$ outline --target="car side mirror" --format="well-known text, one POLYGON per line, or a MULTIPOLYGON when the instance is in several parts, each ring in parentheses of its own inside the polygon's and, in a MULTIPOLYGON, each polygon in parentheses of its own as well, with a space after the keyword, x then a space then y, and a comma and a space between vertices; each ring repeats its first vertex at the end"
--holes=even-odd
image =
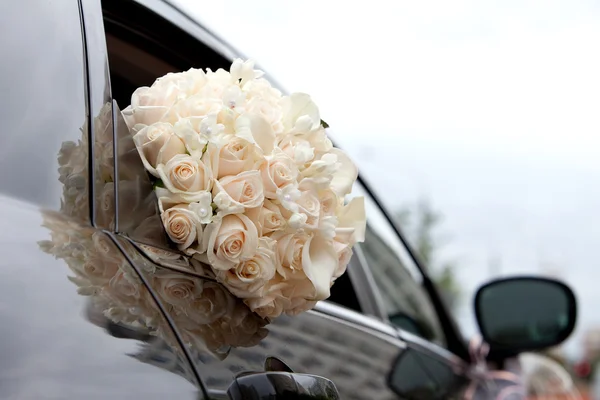
POLYGON ((314 375, 294 373, 286 364, 275 358, 269 357, 265 363, 265 372, 246 372, 238 375, 228 389, 227 394, 231 400, 327 400, 340 400, 339 394, 333 382, 325 378, 314 375))
POLYGON ((572 290, 565 284, 553 279, 536 277, 513 277, 495 280, 481 287, 475 297, 475 313, 483 338, 490 346, 489 359, 504 359, 526 351, 538 350, 558 345, 570 336, 575 326, 577 310, 575 296, 572 290))

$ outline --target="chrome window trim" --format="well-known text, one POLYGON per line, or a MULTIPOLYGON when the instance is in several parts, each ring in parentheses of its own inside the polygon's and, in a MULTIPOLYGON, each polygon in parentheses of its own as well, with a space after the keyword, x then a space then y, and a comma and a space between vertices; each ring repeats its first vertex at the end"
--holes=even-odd
MULTIPOLYGON (((96 191, 96 160, 94 155, 95 127, 94 118, 100 114, 103 107, 112 101, 108 55, 104 29, 102 8, 100 0, 79 0, 80 16, 82 28, 87 85, 87 91, 86 95, 88 116, 87 122, 89 146, 89 197, 91 210, 90 215, 90 223, 96 227, 96 214, 97 210, 96 191)), ((116 198, 114 208, 116 214, 116 198)), ((115 193, 117 188, 115 183, 115 193)))
POLYGON ((381 338, 399 345, 402 349, 405 341, 399 340, 397 329, 377 319, 337 305, 328 301, 321 301, 316 304, 315 308, 307 312, 319 315, 321 317, 332 318, 350 325, 368 333, 376 335, 381 338))
POLYGON ((389 321, 382 299, 379 293, 360 244, 356 244, 353 248, 354 253, 356 257, 357 263, 352 264, 352 268, 348 268, 347 272, 353 288, 360 305, 363 313, 374 317, 385 322, 389 321))

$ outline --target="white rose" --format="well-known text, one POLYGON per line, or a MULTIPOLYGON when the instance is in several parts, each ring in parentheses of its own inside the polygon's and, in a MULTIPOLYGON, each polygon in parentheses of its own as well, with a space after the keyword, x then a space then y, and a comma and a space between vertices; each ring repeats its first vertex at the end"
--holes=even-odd
POLYGON ((185 143, 174 133, 173 125, 166 123, 157 123, 143 128, 133 136, 133 138, 145 168, 153 175, 158 177, 155 167, 160 164, 165 164, 176 155, 182 155, 186 153, 185 143))
POLYGON ((326 189, 319 192, 319 199, 320 203, 321 217, 336 216, 343 205, 343 198, 341 199, 334 191, 330 189, 326 189))
POLYGON ((233 294, 239 298, 244 298, 260 296, 266 283, 274 277, 275 273, 275 252, 273 251, 274 241, 271 239, 263 237, 258 240, 258 247, 254 256, 247 260, 243 261, 229 270, 221 270, 217 271, 217 277, 233 294))
POLYGON ((166 270, 162 270, 154 275, 152 282, 152 287, 161 298, 168 304, 175 307, 178 312, 185 312, 189 306, 203 291, 202 281, 184 274, 166 270))
POLYGON ((131 100, 131 105, 123 110, 122 114, 127 124, 130 129, 137 124, 151 125, 159 121, 165 115, 176 100, 177 93, 174 91, 170 92, 160 88, 140 87, 133 92, 131 100))
POLYGON ((256 225, 259 236, 264 236, 276 231, 284 230, 286 226, 286 221, 282 214, 280 208, 267 199, 265 199, 262 207, 247 210, 246 214, 254 223, 256 225))
MULTIPOLYGON (((188 119, 192 124, 195 129, 199 132, 202 121, 208 116, 212 114, 218 114, 221 110, 223 106, 222 101, 218 98, 211 98, 201 94, 195 94, 183 100, 179 101, 171 107, 169 111, 162 117, 162 121, 174 124, 181 119, 184 118, 188 119)), ((204 88, 208 87, 209 83, 204 88)))
POLYGON ((276 240, 277 264, 277 271, 285 280, 300 279, 304 279, 305 275, 303 272, 302 260, 303 248, 308 240, 309 239, 308 235, 300 232, 287 234, 279 232, 270 237, 276 240))
POLYGON ((260 95, 258 96, 250 94, 250 98, 246 103, 244 111, 250 114, 258 115, 268 123, 276 136, 282 133, 284 128, 282 121, 282 107, 278 103, 278 99, 271 100, 260 95))
POLYGON ((248 217, 242 214, 233 214, 224 216, 219 222, 214 222, 206 227, 204 240, 207 242, 207 255, 210 265, 216 270, 228 270, 241 262, 250 258, 255 254, 258 244, 258 236, 256 227, 248 217))
POLYGON ((209 191, 211 187, 213 175, 213 171, 209 162, 203 157, 203 160, 198 160, 186 155, 177 155, 170 160, 165 164, 159 164, 157 168, 158 174, 165 186, 170 192, 187 197, 191 197, 195 194, 202 192, 209 191))
POLYGON ((311 282, 312 286, 310 295, 304 295, 308 300, 317 301, 325 299, 330 295, 330 282, 338 266, 338 257, 332 245, 332 241, 319 236, 309 235, 302 233, 296 233, 280 236, 276 235, 272 237, 277 241, 278 262, 277 269, 278 273, 286 280, 295 279, 301 280, 305 277, 311 282))
POLYGON ((280 151, 275 153, 273 157, 263 164, 260 169, 264 187, 265 197, 272 199, 277 198, 277 190, 282 189, 288 185, 297 183, 298 169, 293 159, 280 151))
POLYGON ((264 159, 260 151, 256 145, 238 137, 233 137, 220 149, 219 160, 219 173, 217 178, 221 178, 227 176, 236 175, 242 172, 257 169, 258 166, 264 159))
POLYGON ((191 246, 197 239, 202 237, 202 226, 199 215, 190 209, 189 204, 179 204, 166 210, 161 213, 161 218, 166 231, 170 239, 177 245, 180 250, 185 250, 191 246))
POLYGON ((215 182, 215 186, 213 190, 214 201, 217 206, 220 213, 227 215, 232 208, 236 211, 240 209, 253 208, 261 206, 264 200, 262 181, 259 171, 246 171, 234 176, 227 176, 215 182))
POLYGON ((272 319, 280 316, 290 304, 289 299, 285 298, 282 293, 282 289, 290 285, 279 276, 277 276, 265 286, 262 296, 245 299, 244 302, 248 307, 252 311, 262 318, 267 318, 272 319))
POLYGON ((336 253, 338 257, 338 267, 335 271, 332 277, 332 284, 338 278, 345 273, 345 272, 353 254, 352 246, 347 243, 340 242, 334 239, 333 244, 336 253))

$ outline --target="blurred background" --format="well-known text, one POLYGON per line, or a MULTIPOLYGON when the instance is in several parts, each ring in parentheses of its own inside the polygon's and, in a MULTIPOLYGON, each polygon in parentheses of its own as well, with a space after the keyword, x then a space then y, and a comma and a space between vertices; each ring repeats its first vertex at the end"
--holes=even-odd
POLYGON ((600 2, 562 0, 550 1, 365 1, 343 2, 265 0, 249 2, 241 0, 216 1, 172 0, 253 60, 288 91, 305 91, 314 97, 337 145, 348 151, 391 210, 395 211, 412 241, 425 258, 467 335, 476 332, 471 303, 476 287, 493 277, 518 273, 544 274, 561 278, 574 288, 581 308, 575 335, 552 354, 583 384, 595 384, 596 360, 600 354, 600 272, 596 247, 600 236, 600 51, 600 2))

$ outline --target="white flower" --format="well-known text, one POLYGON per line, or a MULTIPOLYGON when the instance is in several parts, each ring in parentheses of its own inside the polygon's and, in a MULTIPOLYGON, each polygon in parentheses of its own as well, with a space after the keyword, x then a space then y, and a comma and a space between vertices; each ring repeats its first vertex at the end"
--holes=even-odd
POLYGON ((207 257, 212 267, 216 270, 228 270, 241 262, 250 258, 255 254, 258 244, 258 235, 256 227, 248 217, 242 214, 231 214, 223 217, 220 221, 211 223, 205 231, 205 236, 204 240, 207 244, 207 257))
POLYGON ((321 121, 319 111, 316 105, 312 100, 309 95, 302 93, 294 93, 289 96, 282 99, 283 115, 283 121, 286 131, 292 133, 305 133, 317 129, 320 125, 321 121))
POLYGON ((292 184, 287 185, 282 188, 278 188, 276 194, 276 198, 283 207, 283 208, 288 210, 292 212, 298 212, 298 204, 295 202, 300 198, 301 194, 300 190, 292 184))
POLYGON ((309 179, 314 184, 318 186, 319 188, 324 189, 328 188, 341 165, 338 161, 338 158, 336 154, 328 153, 324 153, 320 158, 313 161, 301 172, 302 177, 309 179))
POLYGON ((244 86, 248 82, 255 79, 260 78, 263 74, 263 72, 259 70, 254 70, 254 61, 250 60, 244 61, 240 59, 235 59, 232 64, 230 70, 231 78, 234 82, 239 80, 241 85, 244 86))
POLYGON ((220 215, 228 214, 233 209, 237 210, 239 209, 254 208, 262 205, 264 198, 262 180, 258 170, 242 172, 234 176, 227 176, 215 182, 215 186, 213 192, 220 215), (220 208, 223 204, 223 210, 220 208))
POLYGON ((259 236, 264 236, 276 231, 285 229, 286 225, 286 221, 282 214, 280 209, 273 203, 267 199, 264 200, 263 206, 247 210, 246 214, 253 222, 256 225, 259 236))
POLYGON ((258 241, 258 247, 254 256, 247 260, 241 262, 229 270, 221 270, 217 271, 217 277, 231 292, 239 298, 246 298, 260 296, 262 295, 262 291, 267 282, 273 278, 275 274, 275 263, 274 240, 262 236, 258 241))
POLYGON ((293 159, 298 166, 303 166, 313 160, 315 156, 315 150, 310 143, 306 140, 297 139, 296 137, 287 137, 279 143, 279 148, 292 159, 293 159))
POLYGON ((191 210, 189 204, 179 204, 162 212, 161 216, 164 227, 170 239, 177 244, 180 250, 185 250, 193 244, 197 239, 202 237, 203 232, 200 217, 195 211, 191 210))
POLYGON ((264 154, 269 154, 274 150, 276 138, 271 124, 261 116, 256 114, 249 114, 245 113, 236 119, 234 128, 235 130, 235 135, 257 145, 261 149, 264 154))
POLYGON ((202 95, 196 94, 174 104, 169 110, 160 120, 174 124, 181 119, 184 118, 188 119, 196 131, 200 133, 200 127, 204 119, 210 115, 217 114, 220 112, 223 106, 220 98, 209 98, 202 95))
POLYGON ((272 199, 277 198, 277 192, 286 186, 297 183, 298 171, 295 161, 281 151, 278 151, 266 162, 262 164, 260 168, 265 194, 266 197, 272 199))
POLYGON ((264 160, 260 150, 257 145, 249 142, 242 138, 234 136, 220 149, 218 174, 217 178, 233 175, 237 175, 245 171, 255 170, 264 160))
POLYGON ((189 204, 189 209, 195 213, 199 217, 201 224, 207 224, 211 222, 213 217, 211 204, 212 202, 212 197, 210 192, 202 192, 195 200, 195 202, 189 204))
POLYGON ((210 190, 212 186, 213 175, 215 167, 215 158, 211 157, 211 153, 217 153, 217 150, 210 150, 210 146, 201 160, 195 159, 188 155, 177 155, 170 160, 165 165, 159 164, 156 169, 159 176, 167 189, 172 193, 179 194, 184 197, 189 197, 200 192, 210 190))
POLYGON ((188 153, 192 158, 197 159, 201 158, 205 147, 208 142, 208 138, 202 136, 197 132, 189 119, 185 118, 179 120, 172 126, 175 133, 183 142, 188 153))
POLYGON ((175 133, 172 125, 167 123, 156 123, 145 127, 135 134, 133 139, 146 169, 153 175, 159 177, 155 169, 158 164, 165 164, 169 161, 176 155, 183 155, 186 151, 186 147, 183 141, 175 133))

